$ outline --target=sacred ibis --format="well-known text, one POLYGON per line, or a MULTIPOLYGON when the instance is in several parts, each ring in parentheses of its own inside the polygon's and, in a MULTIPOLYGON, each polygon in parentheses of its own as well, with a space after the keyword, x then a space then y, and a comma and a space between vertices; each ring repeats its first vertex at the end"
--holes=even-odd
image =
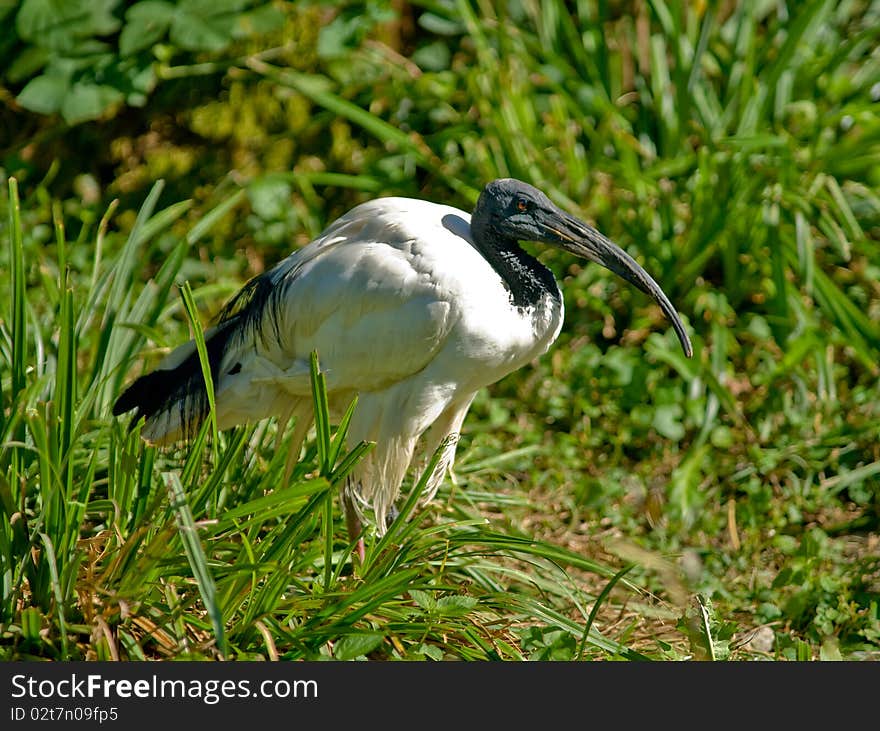
MULTIPOLYGON (((219 429, 276 416, 285 423, 295 417, 291 451, 295 459, 313 419, 310 386, 310 354, 316 350, 326 377, 331 411, 340 414, 357 394, 358 400, 347 438, 354 444, 365 439, 376 443, 342 489, 349 531, 357 535, 370 510, 378 534, 383 533, 413 457, 423 465, 442 443, 445 449, 421 501, 429 501, 454 461, 458 432, 476 393, 544 353, 558 336, 563 320, 563 300, 553 273, 519 246, 519 240, 549 244, 606 267, 652 297, 671 322, 686 355, 692 356, 692 346, 680 317, 658 284, 624 251, 592 227, 559 209, 538 189, 515 179, 498 179, 485 186, 471 215, 451 206, 393 196, 360 204, 334 222, 316 239, 247 283, 222 310, 217 324, 205 333, 214 388, 219 429)), ((165 444, 192 433, 206 416, 208 408, 202 373, 193 341, 179 346, 152 372, 138 378, 113 405, 115 416, 134 409, 136 419, 146 418, 141 434, 150 443, 165 444)))

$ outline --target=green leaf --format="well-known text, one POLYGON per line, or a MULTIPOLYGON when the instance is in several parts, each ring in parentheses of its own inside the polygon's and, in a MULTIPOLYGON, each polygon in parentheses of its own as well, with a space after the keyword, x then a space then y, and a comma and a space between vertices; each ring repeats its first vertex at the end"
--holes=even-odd
POLYGON ((443 653, 442 649, 434 645, 422 643, 417 647, 415 648, 414 652, 436 661, 441 661, 443 658, 443 653))
POLYGON ((681 423, 683 412, 682 406, 678 403, 657 406, 652 423, 657 432, 667 439, 674 441, 679 441, 685 436, 685 430, 681 423))
POLYGON ((425 45, 412 54, 412 61, 416 63, 420 68, 430 71, 441 71, 449 68, 451 61, 451 53, 448 46, 440 41, 425 45))
POLYGON ((61 113, 67 123, 74 124, 98 118, 113 105, 123 101, 125 95, 120 90, 110 86, 79 82, 72 86, 63 100, 61 107, 61 113))
POLYGON ((177 10, 176 6, 172 3, 161 0, 143 0, 130 7, 126 12, 126 21, 130 23, 143 25, 154 24, 167 24, 172 21, 177 10))
POLYGON ((119 41, 119 48, 121 56, 126 56, 149 47, 164 37, 175 17, 175 6, 161 0, 147 0, 131 7, 126 14, 126 24, 122 31, 119 41))
POLYGON ((377 633, 360 633, 356 634, 347 635, 341 638, 334 648, 334 657, 338 660, 351 660, 366 655, 374 650, 381 645, 384 639, 384 635, 377 633))
POLYGON ((478 600, 474 597, 459 595, 452 595, 440 598, 436 604, 437 613, 442 616, 450 617, 463 616, 469 613, 478 604, 478 600))
POLYGON ((424 29, 435 35, 456 36, 463 34, 465 31, 465 25, 459 21, 444 17, 431 12, 424 12, 419 15, 418 21, 418 25, 424 29))
POLYGON ((205 16, 186 9, 183 4, 178 8, 171 26, 170 38, 173 43, 186 50, 195 51, 209 51, 218 52, 226 48, 233 39, 236 18, 235 14, 213 15, 205 16))
POLYGON ((126 79, 130 86, 126 99, 126 103, 132 106, 145 106, 149 93, 152 92, 156 85, 156 75, 153 65, 150 64, 142 68, 132 68, 125 72, 126 79))
POLYGON ((236 14, 253 4, 253 0, 182 0, 176 5, 179 9, 197 16, 209 17, 226 14, 236 14))
MULTIPOLYGON (((71 60, 82 68, 100 68, 113 61, 115 57, 109 44, 91 37, 76 39, 63 51, 71 60)), ((53 57, 52 61, 59 60, 53 57)))
POLYGON ((357 18, 348 18, 340 15, 321 29, 318 36, 317 51, 319 57, 323 59, 338 58, 351 51, 355 44, 354 39, 360 24, 357 18))
POLYGON ((254 212, 264 221, 283 220, 290 208, 292 189, 291 184, 287 181, 277 177, 267 176, 256 179, 248 185, 247 194, 254 212))
POLYGON ((286 21, 286 17, 283 11, 271 4, 267 4, 247 13, 243 14, 238 17, 234 33, 236 38, 272 33, 283 28, 286 21))
POLYGON ((70 79, 66 76, 44 74, 30 81, 18 95, 17 100, 21 106, 33 112, 44 114, 52 114, 59 111, 70 89, 70 79))
POLYGON ((44 67, 49 59, 49 53, 47 49, 36 46, 29 46, 17 55, 5 72, 6 79, 14 83, 18 83, 30 77, 39 70, 44 67))
POLYGON ((16 18, 16 29, 21 38, 43 47, 59 50, 69 50, 78 39, 93 36, 100 36, 112 34, 118 30, 121 21, 112 13, 120 0, 25 0, 16 18))
POLYGON ((436 611, 437 606, 437 602, 429 592, 414 589, 410 589, 409 594, 415 603, 424 610, 430 612, 436 611))

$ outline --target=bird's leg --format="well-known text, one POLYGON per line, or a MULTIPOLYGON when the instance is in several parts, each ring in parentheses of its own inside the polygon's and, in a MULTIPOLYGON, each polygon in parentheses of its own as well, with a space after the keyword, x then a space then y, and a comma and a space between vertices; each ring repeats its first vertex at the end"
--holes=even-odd
POLYGON ((345 486, 343 487, 341 499, 347 527, 348 534, 350 539, 357 537, 357 542, 355 551, 359 558, 362 565, 365 561, 365 544, 362 536, 363 526, 354 501, 355 499, 352 493, 353 487, 351 483, 351 478, 347 478, 345 486))

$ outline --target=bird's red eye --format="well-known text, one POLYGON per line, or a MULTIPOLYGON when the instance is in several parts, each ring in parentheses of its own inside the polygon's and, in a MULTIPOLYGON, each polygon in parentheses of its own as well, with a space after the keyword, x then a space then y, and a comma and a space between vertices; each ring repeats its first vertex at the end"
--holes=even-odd
POLYGON ((526 201, 520 199, 517 203, 517 207, 520 212, 524 212, 526 211, 528 207, 526 201))

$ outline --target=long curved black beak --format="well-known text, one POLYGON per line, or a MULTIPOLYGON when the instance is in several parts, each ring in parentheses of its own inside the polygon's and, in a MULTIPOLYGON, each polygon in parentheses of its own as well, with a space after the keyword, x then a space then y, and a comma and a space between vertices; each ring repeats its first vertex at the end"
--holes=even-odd
POLYGON ((596 263, 610 270, 653 298, 658 304, 666 317, 670 320, 686 356, 691 357, 693 353, 692 345, 680 316, 656 281, 627 253, 595 229, 559 209, 551 216, 546 216, 543 226, 546 235, 545 242, 596 263))

